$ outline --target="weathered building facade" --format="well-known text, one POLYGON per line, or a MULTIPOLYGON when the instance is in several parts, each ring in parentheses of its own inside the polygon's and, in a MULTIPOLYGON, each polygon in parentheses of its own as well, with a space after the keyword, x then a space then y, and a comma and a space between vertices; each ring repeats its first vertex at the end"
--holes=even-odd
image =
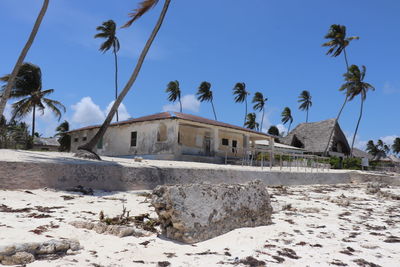
MULTIPOLYGON (((128 156, 135 155, 150 159, 181 160, 212 162, 220 162, 227 157, 240 157, 248 150, 255 147, 255 140, 270 140, 273 144, 273 136, 241 127, 220 122, 192 115, 176 112, 164 112, 156 114, 111 124, 103 138, 97 145, 95 152, 100 155, 115 156, 128 156)), ((79 146, 90 140, 98 130, 99 126, 91 126, 70 131, 71 141, 71 151, 75 152, 79 146)))

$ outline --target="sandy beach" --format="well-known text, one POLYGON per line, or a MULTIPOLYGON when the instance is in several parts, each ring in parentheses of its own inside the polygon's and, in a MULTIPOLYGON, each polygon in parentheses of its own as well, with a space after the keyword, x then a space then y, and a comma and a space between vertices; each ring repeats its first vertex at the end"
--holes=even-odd
POLYGON ((119 237, 103 234, 98 234, 93 230, 77 229, 68 223, 72 221, 84 221, 97 222, 100 210, 110 217, 120 214, 124 205, 132 216, 148 213, 155 219, 157 216, 144 194, 151 191, 138 191, 116 192, 95 191, 93 196, 77 193, 50 189, 10 191, 0 190, 0 244, 4 245, 66 238, 78 240, 83 248, 75 255, 68 255, 55 259, 46 259, 33 262, 27 266, 161 266, 202 266, 256 266, 244 260, 249 256, 268 266, 369 266, 398 266, 400 249, 398 245, 400 241, 400 202, 394 196, 400 196, 400 187, 382 186, 382 192, 390 192, 392 197, 366 193, 367 184, 356 185, 343 184, 339 185, 323 185, 279 187, 268 187, 273 207, 272 225, 253 228, 241 228, 209 240, 192 245, 182 244, 162 237, 154 233, 144 237, 119 237))

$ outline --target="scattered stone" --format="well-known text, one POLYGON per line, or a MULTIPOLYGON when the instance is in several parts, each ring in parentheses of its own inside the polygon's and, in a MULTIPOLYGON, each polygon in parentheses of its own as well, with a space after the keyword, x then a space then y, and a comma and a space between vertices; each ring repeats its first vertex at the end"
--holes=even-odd
POLYGON ((56 257, 67 254, 68 251, 76 251, 81 248, 79 242, 76 240, 71 240, 67 239, 61 240, 56 240, 52 239, 41 243, 36 242, 28 243, 17 244, 0 247, 0 263, 5 265, 27 264, 32 262, 36 259, 54 259, 56 255, 56 257))
POLYGON ((158 186, 153 192, 153 196, 152 203, 159 217, 161 225, 162 232, 166 237, 188 243, 194 243, 206 240, 238 228, 245 227, 253 227, 270 224, 272 210, 268 193, 264 184, 260 181, 254 181, 243 185, 237 184, 194 184, 163 186, 158 186))
POLYGON ((82 228, 90 230, 94 230, 96 233, 101 234, 107 234, 114 235, 120 237, 133 236, 138 237, 149 236, 151 233, 148 232, 137 228, 132 226, 118 225, 108 225, 105 223, 101 222, 95 223, 83 221, 74 221, 69 223, 76 228, 82 228))
POLYGON ((333 259, 332 263, 331 261, 330 264, 338 266, 348 266, 348 264, 344 263, 341 261, 337 259, 333 259))
POLYGON ((285 261, 286 260, 282 257, 274 255, 270 256, 278 262, 276 263, 281 263, 285 261))
POLYGON ((400 243, 400 238, 396 236, 388 236, 390 237, 386 237, 388 238, 384 240, 384 242, 389 243, 400 243))
POLYGON ((29 212, 33 209, 31 208, 26 208, 18 209, 14 209, 3 204, 1 204, 0 207, 0 212, 15 213, 29 212))

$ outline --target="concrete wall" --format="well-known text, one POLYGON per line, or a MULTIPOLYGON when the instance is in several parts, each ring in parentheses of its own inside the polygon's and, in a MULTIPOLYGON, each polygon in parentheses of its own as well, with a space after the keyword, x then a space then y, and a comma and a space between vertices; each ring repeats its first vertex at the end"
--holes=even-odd
POLYGON ((105 190, 119 190, 152 189, 157 185, 170 184, 197 183, 201 182, 212 183, 242 183, 256 179, 260 180, 269 185, 328 184, 347 183, 354 181, 360 182, 370 180, 400 185, 400 179, 387 176, 361 174, 357 172, 331 172, 307 173, 263 171, 259 170, 245 170, 206 168, 198 169, 194 168, 170 167, 161 168, 149 166, 131 167, 110 162, 72 161, 68 162, 55 160, 51 162, 8 162, 0 161, 0 189, 31 189, 47 187, 59 189, 63 189, 79 185, 105 190))

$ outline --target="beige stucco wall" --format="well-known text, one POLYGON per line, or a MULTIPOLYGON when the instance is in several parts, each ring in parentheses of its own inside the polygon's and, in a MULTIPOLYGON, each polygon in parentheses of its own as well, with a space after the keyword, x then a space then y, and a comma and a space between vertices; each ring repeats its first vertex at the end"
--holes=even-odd
MULTIPOLYGON (((206 157, 218 157, 222 158, 236 156, 241 156, 245 148, 249 147, 249 142, 256 138, 264 138, 261 136, 252 134, 244 131, 200 123, 176 119, 168 119, 164 120, 157 120, 110 127, 103 138, 103 146, 101 150, 96 148, 96 152, 101 155, 115 156, 136 155, 146 156, 147 158, 162 159, 171 159, 182 160, 182 155, 206 157), (137 147, 130 147, 131 136, 131 132, 137 132, 137 147), (232 151, 232 141, 237 140, 237 151, 232 151), (206 139, 209 140, 210 152, 206 154, 206 139), (222 138, 228 139, 228 146, 222 145, 222 138), (178 141, 178 132, 179 134, 179 144, 178 141)), ((71 151, 75 152, 79 146, 90 140, 98 129, 93 129, 71 133, 71 151), (78 142, 74 141, 77 137, 78 142), (83 140, 86 136, 86 141, 83 140)))
MULTIPOLYGON (((177 120, 163 120, 161 121, 151 121, 110 127, 107 131, 103 138, 103 146, 101 150, 96 147, 96 152, 101 155, 117 156, 132 155, 150 155, 154 154, 165 155, 173 155, 176 150, 177 142, 177 120), (137 146, 131 147, 131 132, 137 132, 137 146), (160 129, 161 141, 157 141, 157 135, 160 129), (167 136, 162 136, 164 132, 167 136)), ((74 152, 77 150, 78 146, 83 144, 87 141, 96 133, 97 129, 93 129, 71 133, 71 151, 74 152), (87 137, 86 141, 83 141, 83 137, 87 137), (79 138, 77 143, 74 138, 79 138)))

